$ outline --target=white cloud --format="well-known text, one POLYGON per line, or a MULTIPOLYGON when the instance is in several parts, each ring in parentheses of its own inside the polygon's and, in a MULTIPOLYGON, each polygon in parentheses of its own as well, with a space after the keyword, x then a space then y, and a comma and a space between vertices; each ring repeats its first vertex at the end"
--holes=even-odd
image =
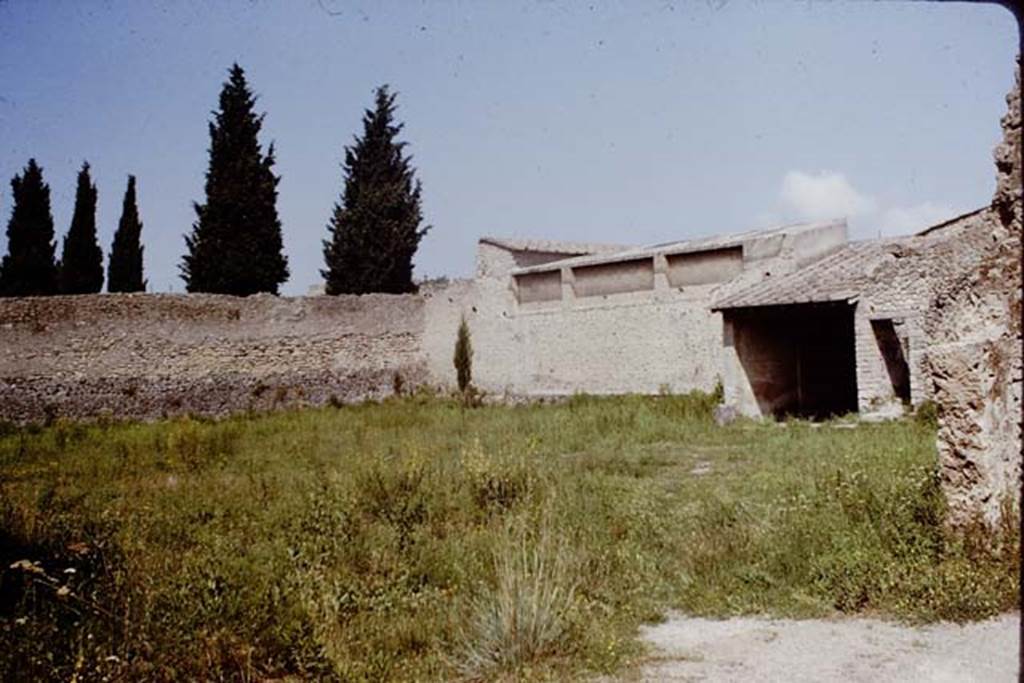
POLYGON ((884 235, 895 235, 915 233, 954 217, 964 212, 959 211, 948 205, 928 201, 911 207, 890 207, 882 212, 877 222, 877 231, 884 235))
MULTIPOLYGON (((859 238, 912 234, 964 213, 947 204, 929 201, 910 206, 884 206, 874 197, 856 189, 843 173, 827 170, 811 173, 791 169, 783 178, 776 210, 759 214, 758 223, 764 223, 766 218, 780 217, 787 221, 847 218, 852 237, 859 238)), ((772 219, 773 224, 780 222, 772 219)))
POLYGON ((850 184, 842 173, 827 171, 812 174, 794 170, 786 173, 783 180, 780 198, 785 206, 803 220, 820 220, 834 218, 848 218, 873 212, 876 208, 876 203, 873 198, 858 191, 850 184))

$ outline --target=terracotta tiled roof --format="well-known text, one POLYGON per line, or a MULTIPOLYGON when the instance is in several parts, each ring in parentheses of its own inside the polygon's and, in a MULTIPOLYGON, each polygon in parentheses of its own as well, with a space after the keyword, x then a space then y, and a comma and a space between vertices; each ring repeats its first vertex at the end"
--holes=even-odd
POLYGON ((747 288, 716 301, 712 307, 713 310, 775 305, 845 301, 855 298, 863 285, 871 280, 873 267, 889 258, 896 258, 887 249, 889 244, 876 241, 850 243, 835 253, 794 272, 776 277, 769 277, 747 288))
POLYGON ((988 209, 984 207, 924 230, 916 235, 892 238, 884 238, 850 243, 835 253, 796 271, 777 277, 769 277, 744 289, 725 296, 713 303, 712 310, 766 306, 849 301, 857 298, 866 286, 878 281, 881 271, 889 272, 888 267, 923 250, 948 241, 956 235, 960 220, 988 209))

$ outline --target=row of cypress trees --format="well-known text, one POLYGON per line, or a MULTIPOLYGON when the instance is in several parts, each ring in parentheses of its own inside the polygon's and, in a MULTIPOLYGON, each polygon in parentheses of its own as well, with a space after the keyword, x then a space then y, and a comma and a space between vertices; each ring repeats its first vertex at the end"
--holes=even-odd
MULTIPOLYGON (((70 227, 64 239, 61 257, 57 261, 54 227, 50 206, 50 190, 35 159, 30 159, 23 172, 12 179, 13 209, 7 229, 8 252, 0 263, 0 296, 20 296, 97 293, 102 289, 104 279, 102 251, 97 240, 95 213, 97 198, 97 189, 90 176, 89 163, 84 163, 78 175, 74 211, 70 227)), ((146 284, 142 272, 141 224, 136 203, 135 176, 129 176, 120 221, 113 240, 107 270, 107 286, 109 292, 129 292, 144 291, 146 284)))
MULTIPOLYGON (((278 176, 274 176, 275 151, 272 143, 264 154, 258 138, 265 115, 254 112, 255 99, 241 67, 234 63, 220 94, 219 108, 208 128, 211 140, 206 185, 206 203, 195 205, 197 220, 186 240, 187 251, 179 267, 188 291, 245 295, 261 292, 276 293, 290 273, 282 245, 281 226, 276 209, 278 176)), ((394 121, 395 95, 385 85, 376 89, 374 107, 363 114, 363 134, 344 150, 344 188, 328 223, 328 239, 323 242, 324 269, 320 271, 328 294, 399 293, 414 291, 413 257, 429 226, 422 226, 421 187, 404 149, 407 143, 397 141, 403 125, 394 121)))
MULTIPOLYGON (((274 175, 275 151, 273 143, 264 152, 258 139, 265 115, 255 113, 255 98, 238 63, 233 65, 220 93, 218 109, 209 125, 210 144, 204 203, 194 203, 197 219, 185 238, 186 252, 178 268, 188 291, 247 295, 259 292, 275 293, 290 274, 276 205, 279 176, 274 175)), ((376 89, 374 107, 363 114, 363 133, 344 149, 344 188, 329 220, 328 237, 323 243, 324 269, 320 271, 328 294, 414 291, 413 257, 429 226, 422 226, 421 189, 403 142, 396 140, 403 127, 394 120, 395 96, 386 85, 376 89)), ((23 176, 14 177, 15 207, 8 227, 9 251, 0 274, 0 294, 15 296, 34 294, 98 292, 102 286, 101 252, 96 241, 95 218, 96 190, 89 177, 87 163, 80 174, 74 216, 59 266, 54 259, 53 230, 49 209, 49 190, 42 181, 41 171, 32 159, 23 176)), ((134 178, 130 176, 124 211, 112 248, 108 273, 108 291, 139 291, 144 289, 134 178)))

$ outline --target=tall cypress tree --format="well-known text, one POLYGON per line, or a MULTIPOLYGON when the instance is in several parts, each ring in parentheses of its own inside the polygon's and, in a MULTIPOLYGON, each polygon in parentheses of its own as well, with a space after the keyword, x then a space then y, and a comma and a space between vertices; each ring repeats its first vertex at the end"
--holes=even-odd
POLYGON ((129 174, 127 187, 124 197, 121 217, 112 242, 107 273, 107 287, 109 292, 140 292, 146 290, 146 282, 143 278, 143 248, 140 241, 142 226, 138 212, 136 196, 136 177, 129 174))
POLYGON ((78 175, 74 210, 71 224, 63 243, 63 248, 58 277, 59 289, 62 294, 78 294, 97 293, 101 291, 104 278, 101 250, 97 240, 96 222, 95 217, 97 198, 97 188, 91 181, 89 164, 85 161, 78 175))
POLYGON ((272 173, 275 160, 273 144, 263 155, 258 139, 264 116, 254 113, 255 99, 247 84, 243 69, 234 63, 220 94, 219 108, 209 126, 211 142, 205 188, 206 204, 194 204, 198 219, 186 239, 187 252, 179 268, 188 292, 211 292, 242 295, 264 292, 276 293, 289 274, 276 207, 278 177, 272 173))
POLYGON ((14 176, 11 182, 13 193, 13 205, 11 217, 7 226, 8 252, 0 264, 0 295, 12 296, 52 295, 57 292, 58 286, 55 256, 54 227, 50 204, 50 189, 43 181, 42 171, 34 159, 30 159, 22 174, 14 176))
POLYGON ((325 270, 321 270, 328 294, 381 292, 400 293, 416 291, 412 279, 413 257, 420 241, 431 226, 421 227, 420 182, 415 180, 410 158, 403 153, 406 143, 395 140, 403 126, 394 122, 395 97, 384 84, 375 91, 375 109, 366 111, 363 118, 363 137, 357 137, 353 146, 345 148, 345 185, 340 201, 336 204, 328 227, 330 238, 324 241, 325 270))

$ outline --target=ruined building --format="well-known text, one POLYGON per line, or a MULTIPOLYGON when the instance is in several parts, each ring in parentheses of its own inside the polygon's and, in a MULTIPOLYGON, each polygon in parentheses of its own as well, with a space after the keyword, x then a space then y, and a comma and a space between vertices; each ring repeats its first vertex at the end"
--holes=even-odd
POLYGON ((1020 236, 1021 230, 1019 89, 1013 92, 1004 122, 1005 142, 996 150, 998 189, 992 204, 911 236, 851 242, 841 220, 639 247, 488 238, 479 240, 475 278, 427 286, 419 294, 297 297, 136 294, 0 299, 0 420, 41 421, 59 416, 148 418, 185 413, 211 414, 382 397, 398 386, 454 386, 453 345, 460 318, 465 315, 473 335, 475 385, 494 396, 557 396, 583 392, 602 394, 711 391, 721 382, 725 403, 751 418, 794 414, 815 417, 858 411, 864 417, 892 417, 933 398, 940 407, 939 452, 947 493, 959 517, 976 510, 995 520, 1006 491, 1015 491, 1020 475, 1021 360, 1020 236))
MULTIPOLYGON (((818 417, 857 411, 866 416, 896 416, 934 396, 925 361, 929 344, 923 322, 936 283, 947 276, 950 261, 965 269, 977 268, 987 239, 973 226, 991 219, 994 210, 986 207, 908 237, 849 242, 845 221, 818 223, 640 248, 620 248, 484 238, 479 245, 477 278, 431 295, 442 300, 427 308, 445 333, 458 321, 445 316, 444 309, 468 313, 477 347, 477 383, 489 392, 527 395, 711 390, 722 382, 725 402, 750 417, 794 415, 818 417)), ((446 378, 448 360, 439 348, 432 372, 446 378)), ((451 333, 439 335, 447 345, 451 333)))
MULTIPOLYGON (((479 244, 477 277, 472 281, 429 296, 428 319, 441 325, 440 341, 447 347, 453 319, 445 319, 445 309, 467 312, 477 351, 474 379, 486 391, 519 395, 565 395, 580 391, 597 394, 679 392, 696 389, 711 391, 723 378, 722 315, 712 309, 715 300, 760 282, 794 273, 841 249, 848 239, 845 222, 837 221, 686 241, 639 248, 620 248, 484 238, 479 244)), ((430 370, 446 378, 450 361, 437 349, 438 364, 430 370)))
POLYGON ((987 207, 909 237, 849 242, 845 221, 814 223, 644 247, 630 247, 482 238, 475 278, 425 287, 419 294, 336 297, 296 297, 139 294, 0 299, 0 419, 31 421, 58 415, 77 417, 104 413, 140 418, 178 412, 217 414, 295 402, 351 401, 390 393, 396 371, 407 385, 455 386, 452 347, 460 318, 465 315, 474 338, 474 385, 494 396, 562 396, 580 392, 599 394, 711 391, 721 382, 726 404, 751 417, 794 415, 818 417, 856 411, 865 416, 894 416, 934 396, 926 318, 937 289, 957 272, 976 273, 986 256, 991 235, 977 226, 998 222, 998 208, 987 207))

